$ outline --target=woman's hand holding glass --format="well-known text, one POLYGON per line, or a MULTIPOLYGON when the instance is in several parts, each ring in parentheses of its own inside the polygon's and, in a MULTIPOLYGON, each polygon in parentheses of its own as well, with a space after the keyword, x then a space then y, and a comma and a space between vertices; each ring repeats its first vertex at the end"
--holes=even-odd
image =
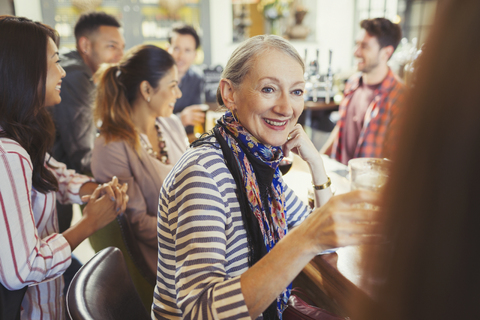
POLYGON ((372 244, 378 243, 380 239, 380 235, 378 226, 383 216, 379 211, 370 209, 361 208, 355 205, 366 202, 378 205, 380 198, 378 193, 365 190, 356 190, 351 192, 333 197, 324 205, 320 208, 316 208, 304 222, 298 228, 303 228, 306 233, 306 239, 310 239, 314 252, 318 253, 328 249, 342 247, 351 245, 372 244))

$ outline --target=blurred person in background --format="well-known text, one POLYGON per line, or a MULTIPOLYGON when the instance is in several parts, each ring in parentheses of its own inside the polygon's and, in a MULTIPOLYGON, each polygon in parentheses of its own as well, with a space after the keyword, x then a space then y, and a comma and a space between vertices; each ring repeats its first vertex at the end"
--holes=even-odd
MULTIPOLYGON (((121 59, 125 45, 123 37, 120 32, 120 25, 116 18, 103 12, 92 12, 80 16, 75 26, 76 49, 61 49, 60 54, 60 64, 67 74, 62 83, 62 101, 50 110, 54 120, 56 132, 52 155, 55 159, 66 164, 68 168, 84 174, 91 174, 90 165, 96 130, 93 118, 93 98, 95 87, 92 77, 102 63, 112 63, 117 62, 121 59)), ((70 226, 72 217, 72 206, 58 204, 58 210, 61 214, 59 221, 60 231, 66 230, 70 226)))
POLYGON ((48 153, 54 142, 54 124, 45 108, 57 104, 61 101, 60 93, 65 72, 59 63, 57 44, 59 39, 55 30, 48 26, 23 18, 8 16, 0 16, 0 130, 0 244, 0 284, 9 290, 18 290, 29 285, 21 305, 21 319, 64 319, 65 315, 63 294, 64 284, 62 275, 71 262, 71 252, 87 237, 110 222, 125 209, 128 198, 126 194, 127 185, 120 186, 116 177, 99 186, 92 178, 68 170, 64 164, 57 161, 48 153), (56 198, 62 203, 86 203, 81 220, 60 234, 57 221, 56 198))
POLYGON ((365 157, 374 157, 379 158, 390 157, 395 147, 396 139, 392 128, 396 119, 399 110, 402 106, 404 94, 404 86, 387 64, 401 39, 402 33, 399 25, 384 18, 375 18, 360 22, 361 30, 357 38, 354 55, 358 62, 357 66, 359 73, 351 77, 348 81, 344 92, 345 96, 340 105, 339 110, 340 118, 327 141, 320 151, 345 164, 352 158, 365 157))
POLYGON ((364 304, 353 319, 364 320, 371 319, 412 320, 480 319, 480 231, 480 183, 480 105, 478 95, 480 84, 480 19, 480 0, 463 0, 459 1, 444 1, 438 9, 438 15, 419 61, 419 66, 415 86, 405 104, 405 113, 400 122, 400 143, 393 161, 392 174, 385 193, 385 212, 387 223, 384 233, 387 240, 387 244, 365 253, 363 260, 366 271, 364 280, 373 295, 376 304, 364 304))
POLYGON ((195 68, 193 64, 197 55, 197 50, 200 45, 200 39, 196 31, 192 26, 186 25, 182 25, 173 28, 168 39, 169 42, 168 51, 174 58, 176 62, 178 70, 180 82, 179 86, 183 96, 176 102, 175 106, 174 113, 178 115, 186 129, 187 133, 193 133, 193 126, 204 123, 205 119, 205 114, 200 105, 204 100, 204 93, 203 91, 205 83, 203 73, 195 68))
POLYGON ((178 86, 179 78, 175 61, 167 51, 152 45, 142 45, 134 48, 117 64, 111 64, 100 68, 97 74, 98 86, 95 102, 95 118, 101 121, 100 135, 95 142, 92 159, 92 172, 96 180, 103 182, 117 176, 121 183, 129 183, 128 195, 130 200, 125 213, 131 225, 145 259, 153 274, 157 272, 157 216, 159 191, 166 176, 187 149, 188 140, 181 122, 173 113, 175 103, 182 95, 178 86))

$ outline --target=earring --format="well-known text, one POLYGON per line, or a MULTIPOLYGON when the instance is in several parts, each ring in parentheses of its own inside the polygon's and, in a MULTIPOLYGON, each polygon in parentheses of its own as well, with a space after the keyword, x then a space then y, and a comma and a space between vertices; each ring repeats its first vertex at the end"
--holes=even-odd
POLYGON ((151 99, 149 98, 151 97, 146 97, 148 98, 146 99, 149 104, 151 99))
POLYGON ((232 113, 232 115, 235 121, 239 123, 237 115, 235 110, 233 110, 232 113))

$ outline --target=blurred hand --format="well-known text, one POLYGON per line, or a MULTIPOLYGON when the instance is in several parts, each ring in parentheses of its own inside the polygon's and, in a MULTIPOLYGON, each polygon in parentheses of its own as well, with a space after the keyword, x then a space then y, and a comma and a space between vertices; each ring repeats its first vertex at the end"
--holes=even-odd
POLYGON ((185 126, 190 125, 194 126, 198 124, 203 124, 205 121, 205 113, 202 105, 192 105, 187 107, 180 113, 180 119, 183 125, 185 126))
POLYGON ((91 195, 82 197, 82 201, 88 202, 83 210, 83 215, 89 222, 94 229, 97 230, 102 228, 115 219, 117 215, 125 211, 128 200, 128 195, 126 194, 128 187, 126 183, 120 186, 116 177, 113 177, 112 181, 99 185, 91 195))
POLYGON ((374 244, 381 241, 380 230, 380 224, 384 215, 381 211, 368 209, 364 209, 360 204, 365 203, 379 205, 379 194, 374 192, 363 190, 356 190, 352 192, 332 197, 326 204, 321 207, 314 210, 310 215, 298 228, 303 228, 306 234, 306 238, 311 240, 312 247, 317 253, 327 249, 351 245, 370 244, 374 244))
MULTIPOLYGON (((112 179, 110 182, 98 185, 100 189, 100 193, 99 197, 103 196, 104 195, 108 195, 112 201, 116 202, 116 203, 115 207, 117 211, 122 205, 121 200, 122 202, 122 199, 118 197, 118 192, 116 192, 116 190, 122 187, 119 183, 118 178, 114 175, 112 179)), ((84 203, 88 202, 91 195, 86 195, 81 197, 81 199, 84 203)))

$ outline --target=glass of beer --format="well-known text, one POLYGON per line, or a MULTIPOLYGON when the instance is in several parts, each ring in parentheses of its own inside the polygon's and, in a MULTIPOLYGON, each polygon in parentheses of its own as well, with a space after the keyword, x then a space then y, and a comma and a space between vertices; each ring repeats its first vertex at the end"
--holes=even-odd
MULTIPOLYGON (((376 192, 380 192, 387 181, 389 174, 390 160, 378 158, 357 158, 349 160, 348 164, 351 187, 351 190, 355 190, 359 189, 368 190, 376 192)), ((366 204, 362 206, 367 209, 379 209, 370 204, 366 204)))
POLYGON ((198 138, 205 132, 205 123, 207 111, 209 110, 209 106, 205 104, 202 104, 201 106, 200 104, 201 110, 204 114, 204 122, 199 124, 195 125, 193 129, 195 137, 198 138))

